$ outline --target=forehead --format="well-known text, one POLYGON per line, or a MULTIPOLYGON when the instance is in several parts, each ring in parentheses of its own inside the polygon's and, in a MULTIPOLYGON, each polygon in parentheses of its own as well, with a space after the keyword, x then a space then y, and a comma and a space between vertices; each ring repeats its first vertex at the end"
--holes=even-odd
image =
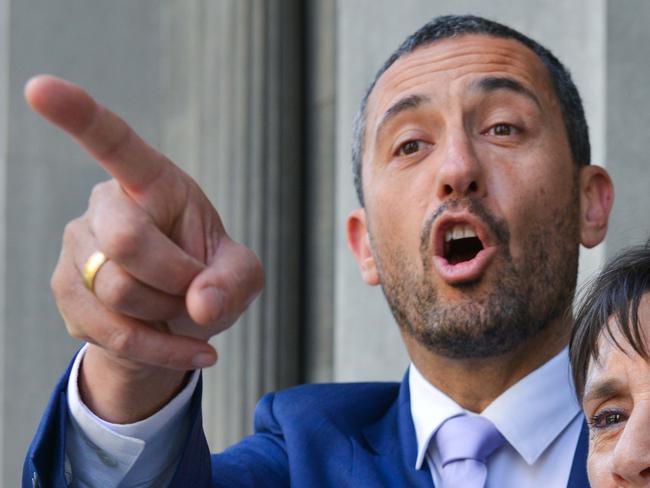
POLYGON ((423 92, 432 99, 448 99, 454 93, 460 93, 478 78, 486 76, 502 76, 512 78, 534 93, 545 103, 555 104, 555 96, 549 75, 544 65, 534 52, 518 41, 484 35, 467 34, 459 37, 440 40, 418 48, 412 52, 404 55, 386 70, 378 80, 368 102, 368 117, 369 125, 399 98, 410 94, 423 92))
MULTIPOLYGON (((619 329, 618 325, 614 322, 615 318, 611 316, 609 320, 612 332, 613 340, 604 329, 600 334, 597 344, 599 356, 597 361, 591 359, 586 382, 587 386, 604 377, 623 375, 640 371, 639 367, 647 368, 647 361, 636 353, 626 338, 619 329)), ((650 293, 645 293, 640 301, 638 310, 639 330, 646 345, 650 347, 650 293)))

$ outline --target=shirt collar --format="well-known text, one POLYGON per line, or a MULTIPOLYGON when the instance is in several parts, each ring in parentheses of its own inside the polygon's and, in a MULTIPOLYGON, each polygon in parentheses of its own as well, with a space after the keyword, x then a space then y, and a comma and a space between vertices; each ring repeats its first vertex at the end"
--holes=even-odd
MULTIPOLYGON (((529 465, 534 464, 541 455, 579 413, 580 408, 575 397, 571 375, 567 347, 557 355, 512 386, 493 401, 481 414, 492 421, 509 443, 529 465)), ((418 453, 416 460, 416 469, 420 469, 425 458, 430 441, 441 424, 450 418, 467 412, 453 400, 428 382, 412 363, 409 370, 409 380, 411 411, 417 439, 418 453)))

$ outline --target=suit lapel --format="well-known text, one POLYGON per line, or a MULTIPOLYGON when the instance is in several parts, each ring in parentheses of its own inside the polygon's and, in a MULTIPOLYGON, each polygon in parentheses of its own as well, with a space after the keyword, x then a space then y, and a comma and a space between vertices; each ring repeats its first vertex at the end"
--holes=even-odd
POLYGON ((588 448, 588 427, 585 421, 582 427, 579 439, 574 456, 567 488, 589 488, 589 484, 587 476, 586 468, 588 448))
MULTIPOLYGON (((429 488, 433 486, 432 477, 425 462, 420 470, 415 469, 417 453, 417 442, 410 407, 410 396, 407 372, 401 384, 397 398, 383 417, 362 431, 367 444, 374 453, 373 469, 380 473, 385 486, 403 486, 429 488)), ((362 478, 370 475, 366 472, 362 478)))

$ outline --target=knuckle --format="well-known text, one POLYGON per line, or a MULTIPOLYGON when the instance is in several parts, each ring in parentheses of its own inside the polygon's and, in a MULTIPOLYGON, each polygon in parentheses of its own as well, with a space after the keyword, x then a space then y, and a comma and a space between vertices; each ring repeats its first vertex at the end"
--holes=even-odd
POLYGON ((112 278, 111 276, 110 285, 106 286, 105 289, 97 292, 102 297, 102 301, 108 306, 114 310, 123 312, 129 309, 137 286, 133 278, 121 272, 122 273, 116 273, 112 278))
POLYGON ((72 220, 67 223, 64 228, 63 235, 62 243, 64 247, 70 246, 78 237, 80 233, 81 227, 83 224, 83 220, 81 216, 77 218, 72 220))
POLYGON ((135 342, 137 333, 132 327, 120 327, 112 330, 109 334, 106 341, 105 347, 122 357, 130 357, 133 344, 135 342))
POLYGON ((259 293, 264 286, 265 280, 265 275, 263 266, 259 257, 251 250, 247 248, 246 250, 248 254, 248 262, 250 262, 250 270, 252 283, 255 290, 259 293))
POLYGON ((60 262, 58 263, 50 279, 50 287, 57 301, 61 294, 64 290, 63 281, 60 262))
POLYGON ((75 324, 68 320, 64 319, 64 323, 67 331, 70 336, 76 339, 83 341, 87 341, 88 337, 82 330, 82 329, 75 324))
POLYGON ((92 187, 89 198, 89 203, 91 207, 102 200, 110 189, 111 185, 111 180, 107 180, 109 181, 104 181, 96 184, 92 187))
POLYGON ((131 222, 127 221, 113 229, 100 239, 102 247, 111 258, 118 261, 129 261, 138 255, 140 248, 142 236, 142 229, 131 222))
MULTIPOLYGON (((56 302, 60 304, 60 303, 70 302, 74 294, 74 287, 70 282, 69 277, 69 273, 65 268, 64 263, 60 260, 53 273, 50 280, 50 286, 56 302)), ((77 274, 75 271, 75 277, 77 274)))

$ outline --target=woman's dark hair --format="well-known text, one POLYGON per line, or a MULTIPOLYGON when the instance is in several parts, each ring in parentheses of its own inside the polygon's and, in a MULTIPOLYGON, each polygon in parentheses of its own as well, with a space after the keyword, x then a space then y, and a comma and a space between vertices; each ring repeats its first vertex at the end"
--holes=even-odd
POLYGON ((650 358, 650 354, 639 321, 639 304, 644 294, 650 291, 650 239, 645 245, 629 248, 610 261, 585 292, 577 312, 575 324, 570 342, 570 357, 577 397, 582 402, 588 368, 591 361, 599 359, 598 340, 604 332, 619 349, 623 350, 626 345, 616 340, 614 332, 618 332, 635 352, 646 359, 650 358))

